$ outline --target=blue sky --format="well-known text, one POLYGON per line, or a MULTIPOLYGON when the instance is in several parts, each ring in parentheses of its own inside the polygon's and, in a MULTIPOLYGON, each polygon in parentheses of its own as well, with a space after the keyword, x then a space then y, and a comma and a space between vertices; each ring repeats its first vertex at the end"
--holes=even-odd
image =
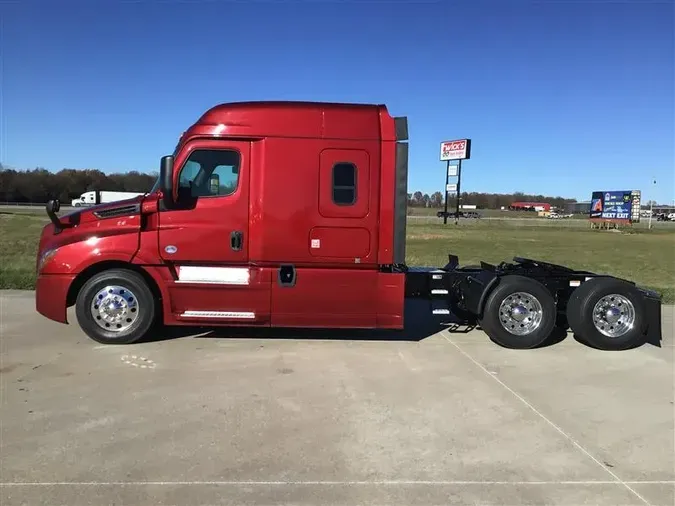
POLYGON ((0 2, 2 66, 1 163, 19 168, 99 168, 105 171, 156 170, 161 155, 171 152, 180 133, 212 105, 228 101, 286 99, 385 103, 394 115, 408 115, 411 140, 409 190, 437 191, 444 185, 444 164, 439 161, 439 143, 445 139, 472 137, 472 159, 463 164, 462 190, 506 192, 520 191, 589 199, 593 190, 642 189, 643 197, 671 203, 675 196, 674 6, 672 1, 528 1, 522 0, 426 1, 199 1, 7 0, 0 2))

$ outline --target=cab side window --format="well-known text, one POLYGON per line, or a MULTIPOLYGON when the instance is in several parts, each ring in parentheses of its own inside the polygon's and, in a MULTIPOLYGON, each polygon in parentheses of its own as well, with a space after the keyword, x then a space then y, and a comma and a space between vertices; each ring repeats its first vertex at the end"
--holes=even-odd
POLYGON ((356 167, 353 163, 345 162, 339 162, 334 165, 332 169, 332 199, 335 204, 342 206, 355 204, 357 197, 356 193, 357 171, 356 167))
POLYGON ((321 216, 326 218, 353 219, 362 219, 369 215, 371 192, 371 163, 369 154, 367 150, 352 148, 323 148, 319 156, 319 195, 318 210, 321 216))
POLYGON ((241 158, 238 152, 233 150, 214 150, 198 149, 191 153, 181 169, 179 177, 179 194, 188 194, 192 197, 221 197, 233 194, 237 189, 239 182, 240 166, 241 158))

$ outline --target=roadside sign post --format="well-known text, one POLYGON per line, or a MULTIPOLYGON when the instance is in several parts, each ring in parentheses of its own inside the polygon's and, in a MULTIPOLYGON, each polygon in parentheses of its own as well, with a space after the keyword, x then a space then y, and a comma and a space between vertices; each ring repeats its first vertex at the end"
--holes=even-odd
POLYGON ((445 181, 444 204, 444 208, 443 223, 447 224, 448 202, 448 192, 449 194, 448 188, 449 184, 448 183, 449 179, 450 167, 450 161, 448 161, 447 164, 446 176, 445 181))
POLYGON ((456 226, 459 220, 460 204, 460 199, 461 169, 461 158, 458 162, 457 178, 456 199, 455 223, 456 226))
POLYGON ((455 223, 457 226, 459 217, 460 205, 461 163, 462 161, 470 158, 471 144, 471 139, 458 139, 460 140, 446 141, 441 143, 440 161, 447 161, 445 191, 444 220, 444 224, 447 224, 448 210, 448 196, 451 191, 456 191, 456 200, 455 223), (449 178, 452 170, 452 176, 457 176, 457 184, 449 185, 449 178), (450 165, 453 160, 457 160, 457 165, 450 165), (456 168, 456 172, 452 169, 456 168))

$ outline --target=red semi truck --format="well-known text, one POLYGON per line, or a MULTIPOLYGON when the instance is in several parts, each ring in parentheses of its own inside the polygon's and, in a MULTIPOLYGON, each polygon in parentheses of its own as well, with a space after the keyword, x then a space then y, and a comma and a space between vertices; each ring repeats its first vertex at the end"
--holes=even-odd
POLYGON ((161 158, 159 177, 151 192, 128 200, 94 206, 59 217, 58 199, 46 204, 51 223, 42 230, 37 258, 36 311, 50 319, 67 324, 67 307, 75 305, 78 323, 93 340, 107 344, 140 342, 156 325, 403 329, 406 297, 426 298, 432 317, 444 318, 451 313, 469 323, 478 323, 492 340, 508 348, 532 348, 546 341, 557 327, 569 328, 593 346, 609 349, 630 348, 661 332, 660 295, 628 281, 523 258, 508 263, 462 267, 452 254, 444 267, 410 267, 405 264, 408 160, 408 118, 391 116, 384 105, 301 102, 246 102, 220 104, 208 110, 181 136, 173 154, 161 158))

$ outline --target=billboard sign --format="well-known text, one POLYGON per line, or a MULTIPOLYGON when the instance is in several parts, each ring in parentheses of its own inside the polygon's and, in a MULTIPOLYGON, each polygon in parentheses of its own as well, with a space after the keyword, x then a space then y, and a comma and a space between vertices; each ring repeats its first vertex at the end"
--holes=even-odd
POLYGON ((632 191, 627 191, 606 191, 602 192, 598 191, 592 193, 590 216, 591 219, 612 220, 629 222, 631 221, 634 196, 632 191))
POLYGON ((451 177, 457 177, 458 175, 458 165, 449 165, 448 168, 448 176, 451 177))
POLYGON ((445 141, 441 143, 440 160, 442 161, 470 159, 471 139, 461 139, 459 140, 445 141))
POLYGON ((457 190, 457 185, 456 183, 454 184, 447 184, 446 187, 446 192, 456 192, 457 190))

